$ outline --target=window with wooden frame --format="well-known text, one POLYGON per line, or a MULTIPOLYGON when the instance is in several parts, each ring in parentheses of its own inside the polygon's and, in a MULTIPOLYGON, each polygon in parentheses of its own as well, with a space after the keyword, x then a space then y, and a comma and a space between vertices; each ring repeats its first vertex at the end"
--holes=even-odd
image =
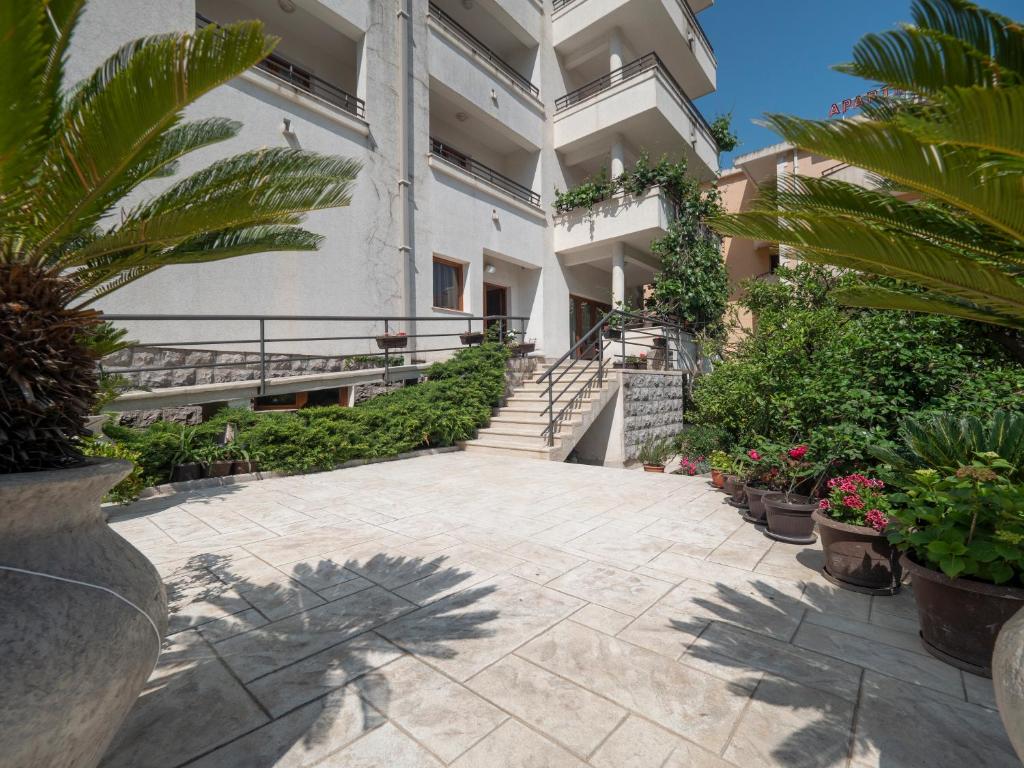
POLYGON ((463 311, 464 275, 464 265, 435 256, 433 260, 433 307, 438 308, 463 311))

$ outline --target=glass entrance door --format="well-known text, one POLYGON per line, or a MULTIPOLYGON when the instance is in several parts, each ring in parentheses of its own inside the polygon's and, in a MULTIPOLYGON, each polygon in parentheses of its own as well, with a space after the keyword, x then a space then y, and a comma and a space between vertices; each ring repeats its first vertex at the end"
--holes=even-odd
MULTIPOLYGON (((570 317, 571 347, 575 346, 578 341, 611 309, 610 305, 581 297, 570 295, 570 317)), ((578 358, 591 359, 596 356, 600 339, 595 336, 583 347, 573 355, 578 358)))

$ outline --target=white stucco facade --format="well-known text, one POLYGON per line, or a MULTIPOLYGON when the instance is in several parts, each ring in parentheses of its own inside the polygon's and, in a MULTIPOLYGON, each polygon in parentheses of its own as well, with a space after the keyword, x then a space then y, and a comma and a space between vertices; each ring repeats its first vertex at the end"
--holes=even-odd
MULTIPOLYGON (((506 289, 507 313, 527 317, 526 332, 547 355, 561 355, 571 342, 571 296, 610 306, 616 262, 624 269, 624 291, 639 289, 658 266, 645 247, 667 224, 667 211, 655 189, 640 201, 608 201, 596 224, 553 214, 553 195, 601 169, 631 162, 642 151, 686 156, 694 173, 709 179, 718 173, 717 149, 691 100, 714 90, 716 60, 695 16, 708 2, 701 0, 509 0, 253 0, 90 0, 72 47, 69 65, 72 77, 83 77, 124 42, 145 35, 196 28, 197 14, 218 23, 258 17, 281 41, 275 54, 310 78, 308 88, 256 68, 199 100, 186 114, 189 119, 223 115, 244 124, 237 138, 191 154, 180 166, 183 174, 230 154, 262 147, 290 146, 356 158, 362 165, 349 207, 310 215, 305 226, 325 236, 319 252, 254 255, 216 263, 165 268, 104 299, 98 306, 109 313, 202 315, 413 316, 443 318, 427 327, 393 320, 389 330, 425 333, 467 328, 467 318, 486 313, 485 285, 506 289), (462 310, 433 307, 433 262, 436 257, 462 267, 462 310), (623 76, 612 71, 646 55, 657 54, 658 67, 623 76), (609 88, 565 102, 564 96, 611 73, 609 88), (402 27, 407 24, 409 73, 402 71, 402 27), (359 109, 339 106, 334 89, 359 101, 359 109), (409 140, 407 179, 402 180, 402 134, 409 140), (403 205, 402 184, 407 181, 411 201, 403 205)), ((145 343, 249 337, 252 321, 216 326, 199 322, 130 323, 132 336, 145 343)), ((357 335, 357 328, 307 321, 274 325, 276 336, 357 335)), ((338 342, 306 341, 267 350, 322 354, 339 350, 338 342)), ((377 351, 363 341, 345 346, 344 353, 377 351)))

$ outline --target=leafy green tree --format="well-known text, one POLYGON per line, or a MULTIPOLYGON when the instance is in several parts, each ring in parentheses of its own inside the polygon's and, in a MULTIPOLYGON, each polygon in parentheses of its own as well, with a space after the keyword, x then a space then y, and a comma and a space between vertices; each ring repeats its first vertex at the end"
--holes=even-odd
POLYGON ((4 0, 0 8, 0 249, 0 473, 56 468, 81 461, 74 443, 97 394, 96 353, 87 341, 100 319, 87 304, 163 266, 196 263, 262 252, 315 250, 323 238, 298 226, 305 212, 347 205, 359 165, 353 160, 287 148, 258 149, 223 159, 123 209, 121 202, 144 182, 173 176, 183 155, 236 136, 241 124, 224 117, 185 121, 186 107, 265 58, 277 44, 256 21, 148 37, 124 45, 83 82, 69 88, 63 64, 85 0, 4 0))
POLYGON ((817 121, 775 114, 767 119, 785 140, 800 148, 868 170, 890 183, 875 191, 829 178, 788 177, 780 179, 777 192, 765 195, 755 210, 714 219, 713 226, 722 234, 786 244, 806 260, 898 279, 903 286, 872 283, 850 286, 836 297, 849 305, 949 315, 1024 330, 1024 130, 1024 26, 965 0, 915 0, 912 9, 913 25, 864 37, 854 48, 853 62, 839 67, 841 71, 890 86, 892 95, 865 104, 863 120, 817 121), (910 193, 906 199, 892 194, 893 188, 910 193))

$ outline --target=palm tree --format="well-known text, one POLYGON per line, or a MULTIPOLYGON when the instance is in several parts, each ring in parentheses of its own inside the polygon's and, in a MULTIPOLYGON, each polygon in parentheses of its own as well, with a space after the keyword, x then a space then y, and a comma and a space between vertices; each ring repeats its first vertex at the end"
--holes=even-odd
POLYGON ((286 148, 259 149, 223 159, 123 209, 122 201, 145 181, 174 176, 181 156, 237 135, 241 124, 223 117, 185 121, 185 107, 265 58, 276 44, 255 21, 150 37, 126 44, 84 81, 69 89, 64 82, 64 60, 85 0, 7 0, 0 4, 0 241, 0 467, 0 474, 59 467, 81 460, 73 444, 96 395, 95 357, 85 340, 101 318, 88 304, 163 266, 203 262, 268 251, 315 250, 323 238, 298 226, 305 212, 347 205, 359 164, 349 159, 286 148))
POLYGON ((873 191, 838 180, 787 177, 750 212, 718 217, 711 223, 721 234, 784 243, 805 259, 897 280, 895 288, 880 280, 834 294, 851 306, 944 314, 1020 330, 1024 327, 1024 120, 1024 29, 1021 24, 962 0, 915 0, 912 10, 914 24, 880 34, 866 35, 854 48, 854 61, 837 69, 872 81, 886 83, 898 94, 866 105, 862 120, 818 121, 769 114, 768 123, 794 146, 868 170, 888 183, 873 191), (904 189, 909 195, 895 196, 892 188, 904 189))

